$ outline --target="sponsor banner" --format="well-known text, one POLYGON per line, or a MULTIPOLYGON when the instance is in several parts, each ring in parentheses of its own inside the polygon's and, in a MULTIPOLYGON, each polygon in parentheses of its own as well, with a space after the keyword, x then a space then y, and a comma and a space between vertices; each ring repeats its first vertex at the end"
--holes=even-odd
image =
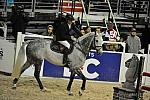
MULTIPOLYGON (((121 54, 117 53, 107 53, 105 52, 101 55, 98 54, 92 51, 91 51, 87 57, 87 61, 86 59, 85 63, 83 67, 83 73, 88 79, 93 80, 101 81, 118 82, 119 80, 120 67, 121 59, 121 54)), ((45 61, 44 66, 43 72, 43 76, 58 77, 69 77, 70 75, 69 69, 57 66, 49 63, 50 62, 45 61)))
POLYGON ((14 47, 15 44, 13 43, 11 43, 6 40, 0 39, 0 70, 1 72, 12 73, 14 61, 15 50, 14 47))

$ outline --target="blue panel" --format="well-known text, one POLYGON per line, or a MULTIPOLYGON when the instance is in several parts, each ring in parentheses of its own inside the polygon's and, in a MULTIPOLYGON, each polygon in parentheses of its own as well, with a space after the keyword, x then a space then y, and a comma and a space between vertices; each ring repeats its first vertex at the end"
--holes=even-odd
POLYGON ((63 77, 63 72, 64 68, 59 66, 54 65, 45 60, 44 63, 44 65, 43 76, 56 77, 63 77))
MULTIPOLYGON (((101 63, 97 66, 96 66, 93 64, 89 64, 87 67, 87 71, 90 75, 91 74, 95 72, 99 74, 99 76, 91 80, 104 81, 115 82, 119 82, 120 65, 121 63, 121 54, 117 53, 107 53, 105 52, 101 55, 98 54, 94 52, 90 52, 88 56, 87 55, 87 59, 91 59, 91 58, 99 61, 101 63)), ((64 69, 63 67, 59 67, 55 65, 48 63, 50 62, 45 61, 44 65, 43 76, 58 77, 63 77, 64 69)))
POLYGON ((119 81, 120 66, 121 62, 121 54, 115 53, 104 53, 101 55, 96 54, 98 53, 94 53, 94 57, 89 56, 86 58, 94 58, 96 59, 101 63, 97 66, 96 66, 92 64, 91 63, 88 67, 88 72, 91 73, 96 72, 100 75, 95 79, 94 80, 104 81, 117 82, 119 81))

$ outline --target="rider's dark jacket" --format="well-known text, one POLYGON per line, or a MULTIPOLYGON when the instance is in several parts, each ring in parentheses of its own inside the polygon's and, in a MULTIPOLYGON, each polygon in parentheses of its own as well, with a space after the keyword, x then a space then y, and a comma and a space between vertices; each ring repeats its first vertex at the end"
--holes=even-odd
POLYGON ((69 33, 69 27, 67 23, 65 22, 62 23, 57 27, 56 32, 56 41, 62 41, 67 40, 71 40, 71 37, 69 33))
POLYGON ((70 30, 69 28, 69 24, 68 26, 67 22, 64 22, 60 24, 56 30, 56 41, 65 41, 63 40, 71 41, 71 36, 73 36, 77 38, 82 35, 80 35, 80 30, 77 28, 76 27, 74 24, 72 24, 70 30))

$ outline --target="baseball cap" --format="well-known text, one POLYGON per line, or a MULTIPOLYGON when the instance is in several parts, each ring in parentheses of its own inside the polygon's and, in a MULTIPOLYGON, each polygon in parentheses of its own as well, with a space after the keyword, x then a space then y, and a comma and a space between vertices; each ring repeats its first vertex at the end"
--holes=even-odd
POLYGON ((133 27, 132 32, 136 32, 136 29, 134 28, 133 27))

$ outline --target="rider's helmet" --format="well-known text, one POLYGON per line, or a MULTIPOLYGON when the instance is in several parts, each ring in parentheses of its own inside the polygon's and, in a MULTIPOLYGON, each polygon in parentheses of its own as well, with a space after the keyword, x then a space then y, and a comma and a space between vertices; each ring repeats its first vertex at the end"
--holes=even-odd
POLYGON ((69 14, 66 15, 66 20, 72 20, 70 21, 74 20, 74 19, 73 15, 69 14))

